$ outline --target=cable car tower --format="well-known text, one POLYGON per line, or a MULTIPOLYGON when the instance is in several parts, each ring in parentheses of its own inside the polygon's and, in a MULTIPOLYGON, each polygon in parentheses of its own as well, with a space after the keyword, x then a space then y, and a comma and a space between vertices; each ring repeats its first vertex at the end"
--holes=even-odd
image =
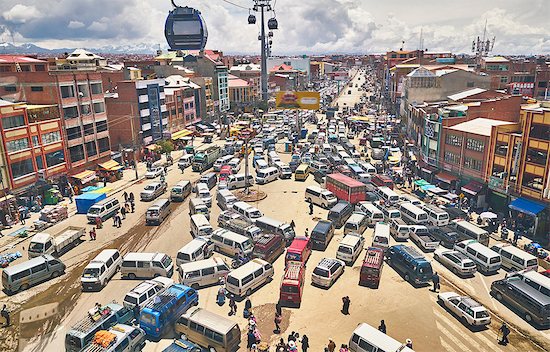
POLYGON ((208 33, 205 21, 201 14, 201 12, 193 8, 177 6, 173 0, 171 0, 174 9, 170 11, 166 19, 165 26, 165 37, 170 48, 170 50, 196 50, 203 51, 206 45, 208 33))

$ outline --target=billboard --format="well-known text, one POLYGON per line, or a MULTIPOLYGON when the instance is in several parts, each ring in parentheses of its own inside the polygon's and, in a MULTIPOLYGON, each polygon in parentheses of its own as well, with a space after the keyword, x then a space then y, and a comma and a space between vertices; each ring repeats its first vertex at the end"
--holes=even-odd
POLYGON ((276 99, 276 108, 287 109, 295 109, 318 110, 320 107, 320 93, 312 91, 284 91, 280 92, 277 92, 276 99))

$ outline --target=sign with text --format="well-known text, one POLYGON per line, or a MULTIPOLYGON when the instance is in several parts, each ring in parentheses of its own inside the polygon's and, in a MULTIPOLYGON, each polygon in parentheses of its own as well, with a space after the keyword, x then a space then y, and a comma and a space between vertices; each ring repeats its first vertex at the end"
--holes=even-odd
POLYGON ((283 91, 277 93, 276 98, 276 107, 283 109, 299 109, 314 110, 318 110, 320 106, 320 93, 312 91, 283 91))

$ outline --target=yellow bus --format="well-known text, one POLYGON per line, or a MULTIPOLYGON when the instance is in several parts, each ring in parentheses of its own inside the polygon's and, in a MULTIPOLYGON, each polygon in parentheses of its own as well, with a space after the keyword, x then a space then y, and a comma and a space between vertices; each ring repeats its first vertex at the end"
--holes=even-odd
POLYGON ((295 180, 298 181, 304 181, 308 178, 309 174, 309 166, 310 165, 303 163, 299 165, 295 172, 295 180))

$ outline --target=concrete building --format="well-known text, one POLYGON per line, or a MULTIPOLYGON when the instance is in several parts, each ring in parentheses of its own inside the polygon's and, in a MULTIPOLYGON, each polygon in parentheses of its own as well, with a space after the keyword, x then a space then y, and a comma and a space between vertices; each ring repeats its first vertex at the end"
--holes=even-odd
POLYGON ((250 106, 253 102, 252 86, 251 83, 243 79, 238 78, 237 76, 229 75, 229 88, 230 98, 231 110, 236 111, 240 109, 244 109, 245 107, 250 106))
POLYGON ((170 133, 173 134, 191 125, 201 121, 200 114, 200 86, 190 81, 190 79, 177 75, 172 75, 165 78, 165 86, 164 90, 166 99, 166 105, 168 113, 168 128, 170 133))
POLYGON ((193 77, 189 80, 196 84, 200 87, 200 100, 200 116, 202 120, 212 122, 215 117, 215 106, 212 94, 213 90, 213 81, 211 77, 193 77))
POLYGON ((251 99, 255 101, 260 100, 261 96, 261 70, 260 65, 256 64, 252 64, 241 64, 231 67, 229 73, 245 81, 249 82, 251 91, 251 99))
POLYGON ((310 81, 310 57, 286 57, 280 58, 274 57, 270 57, 267 61, 267 68, 268 72, 275 70, 273 69, 282 65, 291 66, 295 70, 303 72, 305 74, 306 84, 310 81))

